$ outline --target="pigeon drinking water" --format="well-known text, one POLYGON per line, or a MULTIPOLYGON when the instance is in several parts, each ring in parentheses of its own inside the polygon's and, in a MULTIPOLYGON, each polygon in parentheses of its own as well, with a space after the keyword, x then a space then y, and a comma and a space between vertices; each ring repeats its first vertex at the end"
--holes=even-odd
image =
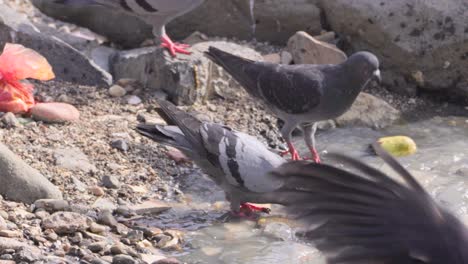
POLYGON ((204 0, 54 0, 55 3, 74 5, 100 5, 116 9, 139 17, 153 26, 153 32, 155 36, 160 37, 161 41, 161 46, 167 48, 172 56, 176 57, 176 53, 189 54, 191 53, 185 49, 190 46, 185 44, 174 43, 168 36, 165 31, 165 24, 177 17, 182 15, 192 10, 204 2, 204 0))
POLYGON ((294 215, 296 219, 305 223, 305 229, 301 233, 307 238, 315 242, 315 245, 327 255, 329 264, 348 263, 362 263, 413 264, 419 263, 436 264, 468 264, 468 230, 465 225, 450 213, 439 206, 433 200, 408 171, 378 145, 374 144, 376 152, 399 176, 402 181, 398 181, 378 170, 352 158, 341 155, 332 155, 339 161, 353 169, 353 172, 325 164, 316 164, 297 161, 285 164, 273 172, 277 177, 302 182, 300 187, 285 194, 277 193, 276 196, 287 196, 290 200, 295 195, 295 203, 287 208, 294 215))
POLYGON ((287 144, 293 160, 300 160, 299 155, 292 143, 291 132, 297 127, 303 130, 305 141, 312 154, 314 161, 321 162, 315 147, 315 132, 317 128, 317 122, 338 117, 349 109, 362 89, 374 78, 380 79, 379 62, 376 56, 369 52, 358 52, 349 57, 346 61, 338 65, 284 65, 265 62, 258 62, 239 57, 211 46, 206 54, 211 60, 231 74, 245 89, 251 95, 260 100, 275 114, 284 121, 281 133, 287 144))
POLYGON ((202 122, 194 117, 166 101, 159 101, 160 108, 158 112, 169 125, 139 124, 136 130, 143 135, 157 142, 177 148, 189 157, 225 191, 233 212, 249 215, 253 211, 269 212, 268 209, 254 206, 246 202, 267 203, 274 201, 268 198, 270 192, 279 189, 283 184, 283 180, 275 180, 266 173, 285 162, 283 158, 275 153, 270 151, 259 141, 255 137, 239 132, 218 124, 202 122))

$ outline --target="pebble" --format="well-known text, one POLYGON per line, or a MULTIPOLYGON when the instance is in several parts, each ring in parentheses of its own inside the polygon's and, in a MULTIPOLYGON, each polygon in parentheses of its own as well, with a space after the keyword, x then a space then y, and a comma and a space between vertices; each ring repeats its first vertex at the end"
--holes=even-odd
POLYGON ((121 97, 125 95, 126 95, 127 92, 122 86, 118 85, 114 85, 110 87, 108 91, 110 96, 115 97, 121 97))
POLYGON ((94 195, 97 196, 102 196, 106 193, 105 192, 101 187, 97 186, 92 186, 88 188, 88 191, 94 195))
POLYGON ((128 145, 127 141, 123 139, 116 139, 112 140, 110 145, 114 148, 124 152, 127 152, 129 148, 128 145))
POLYGON ((68 209, 69 208, 69 204, 67 201, 58 199, 39 199, 41 200, 37 200, 34 204, 35 209, 43 209, 51 213, 59 211, 64 211, 68 209))
POLYGON ((83 236, 81 232, 77 232, 73 235, 75 236, 70 237, 69 240, 71 242, 74 244, 80 244, 83 240, 83 236))
POLYGON ((144 239, 144 235, 143 231, 139 230, 130 230, 126 236, 127 240, 128 238, 132 244, 134 244, 143 240, 144 239))
POLYGON ((73 184, 75 189, 80 192, 85 192, 87 187, 86 184, 85 184, 77 178, 73 176, 72 179, 73 184))
POLYGON ((114 228, 117 227, 118 223, 117 221, 110 211, 106 210, 100 213, 98 217, 98 223, 114 228))
POLYGON ((48 229, 43 232, 43 233, 47 240, 48 239, 50 241, 54 242, 58 240, 58 236, 53 230, 49 229, 48 229))
POLYGON ((22 235, 23 235, 21 231, 5 230, 1 230, 0 233, 0 237, 15 238, 22 237, 22 235))
POLYGON ((134 95, 133 95, 129 97, 128 96, 127 102, 128 104, 133 105, 137 105, 141 103, 142 103, 142 101, 138 96, 134 95))
POLYGON ((73 212, 57 212, 42 221, 42 228, 46 229, 50 229, 54 230, 58 234, 72 234, 79 231, 85 231, 89 226, 87 217, 73 212))
POLYGON ((181 262, 174 258, 167 258, 165 259, 159 260, 151 264, 181 264, 181 262))
POLYGON ((155 200, 151 200, 143 202, 143 203, 130 208, 138 215, 151 214, 156 214, 171 209, 172 207, 165 203, 161 201, 155 200))
POLYGON ((107 231, 108 227, 106 227, 106 226, 95 223, 91 223, 89 230, 93 233, 98 234, 99 234, 103 233, 107 231))
POLYGON ((107 243, 105 242, 94 242, 96 243, 91 243, 93 244, 88 245, 88 248, 91 252, 96 253, 103 251, 104 251, 105 247, 106 249, 107 243))
POLYGON ((0 218, 0 230, 6 229, 7 228, 7 224, 5 220, 1 215, 0 218))
POLYGON ((108 175, 106 175, 102 177, 102 185, 107 188, 112 189, 116 189, 120 188, 121 184, 119 180, 116 176, 108 175))
POLYGON ((127 255, 121 254, 119 255, 114 256, 113 261, 112 259, 112 264, 137 264, 138 262, 132 257, 127 255))
POLYGON ((19 121, 13 113, 9 112, 3 115, 0 120, 1 120, 2 124, 7 128, 19 127, 20 123, 19 121))
POLYGON ((38 209, 40 210, 36 210, 35 215, 38 218, 42 220, 43 220, 51 215, 46 211, 43 209, 38 209))
POLYGON ((31 108, 31 114, 33 119, 46 122, 53 123, 57 123, 74 122, 79 120, 80 114, 78 110, 72 105, 64 103, 39 103, 31 108))

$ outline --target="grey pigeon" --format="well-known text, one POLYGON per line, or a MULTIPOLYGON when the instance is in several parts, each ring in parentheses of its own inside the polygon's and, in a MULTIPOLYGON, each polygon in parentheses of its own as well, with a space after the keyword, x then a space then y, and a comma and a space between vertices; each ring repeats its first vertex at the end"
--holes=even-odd
POLYGON ((292 197, 289 193, 297 192, 295 204, 288 208, 300 220, 307 224, 306 229, 302 234, 316 243, 317 248, 323 251, 328 257, 328 264, 348 263, 360 263, 413 264, 419 263, 444 264, 468 264, 468 230, 465 225, 450 213, 439 206, 433 200, 408 171, 378 145, 375 145, 376 152, 401 178, 403 183, 366 164, 342 155, 333 155, 340 161, 352 168, 354 172, 323 164, 314 164, 297 161, 285 164, 277 169, 274 174, 281 178, 302 182, 301 186, 284 194, 279 193, 275 195, 292 197))
POLYGON ((268 172, 285 162, 283 158, 277 154, 268 150, 262 143, 252 136, 232 130, 228 127, 213 123, 207 123, 199 120, 166 101, 159 101, 160 108, 158 112, 168 125, 142 124, 137 125, 137 131, 143 135, 152 139, 157 142, 177 148, 189 157, 225 191, 233 212, 250 214, 251 210, 267 212, 267 209, 248 204, 247 202, 262 203, 273 202, 267 198, 269 193, 283 186, 283 181, 270 176, 268 172))
POLYGON ((54 0, 55 3, 73 5, 100 5, 116 9, 140 17, 149 24, 153 26, 153 31, 154 35, 161 38, 162 46, 168 49, 172 56, 176 57, 176 53, 191 54, 188 50, 184 50, 190 46, 185 44, 174 43, 167 35, 165 31, 165 24, 169 22, 173 19, 186 13, 192 10, 204 2, 204 0, 54 0))
POLYGON ((291 136, 292 131, 297 127, 303 130, 305 142, 310 150, 315 161, 320 163, 320 159, 315 147, 315 132, 317 128, 316 122, 338 117, 348 110, 362 89, 374 78, 380 79, 379 62, 376 56, 368 52, 358 52, 349 57, 346 61, 338 65, 284 65, 265 62, 258 62, 239 57, 211 46, 206 54, 211 60, 231 74, 245 89, 250 95, 264 103, 268 108, 284 122, 281 133, 287 144, 293 160, 298 160, 299 156, 292 143, 291 136))

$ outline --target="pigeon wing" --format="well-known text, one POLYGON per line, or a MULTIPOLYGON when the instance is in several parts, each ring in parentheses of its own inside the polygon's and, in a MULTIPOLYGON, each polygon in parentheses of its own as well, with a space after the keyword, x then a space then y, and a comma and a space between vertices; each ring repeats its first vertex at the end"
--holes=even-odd
MULTIPOLYGON (((337 158, 361 173, 354 173, 323 164, 313 164, 301 162, 287 163, 273 172, 278 176, 287 178, 285 187, 275 195, 288 203, 288 209, 296 214, 297 218, 307 224, 308 228, 303 235, 315 241, 318 248, 327 254, 329 263, 467 263, 468 259, 468 234, 463 224, 449 213, 440 208, 427 193, 412 184, 404 185, 377 170, 358 161, 341 155, 333 155, 337 158)), ((389 156, 384 156, 384 161, 394 160, 389 156)), ((407 173, 403 178, 407 178, 411 174, 407 173)))

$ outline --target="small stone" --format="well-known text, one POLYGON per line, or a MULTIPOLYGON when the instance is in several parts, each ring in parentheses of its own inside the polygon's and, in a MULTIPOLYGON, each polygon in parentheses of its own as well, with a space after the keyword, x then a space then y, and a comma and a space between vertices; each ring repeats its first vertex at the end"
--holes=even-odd
MULTIPOLYGON (((101 258, 95 258, 89 263, 94 264, 108 264, 112 262, 110 262, 105 260, 104 257, 103 258, 99 259, 101 258)), ((107 257, 111 257, 109 256, 104 256, 107 257)))
POLYGON ((58 240, 58 236, 53 230, 49 229, 45 230, 43 234, 45 235, 46 239, 48 239, 50 241, 54 242, 58 240))
POLYGON ((110 252, 114 255, 126 254, 127 250, 126 251, 125 246, 119 243, 114 245, 110 248, 110 252))
POLYGON ((110 199, 101 197, 101 198, 96 200, 92 205, 92 208, 96 209, 100 211, 114 211, 117 207, 117 206, 114 201, 113 201, 110 199))
POLYGON ((35 202, 34 205, 36 209, 43 209, 47 211, 48 212, 53 213, 57 211, 63 211, 68 210, 69 206, 69 204, 67 201, 58 199, 40 199, 35 202))
POLYGON ((122 254, 121 254, 113 257, 112 264, 136 264, 138 263, 135 259, 130 256, 122 254))
POLYGON ((68 169, 74 171, 81 171, 89 173, 97 171, 97 168, 91 163, 86 155, 78 148, 59 148, 53 151, 53 155, 55 159, 55 165, 56 165, 62 168, 68 169))
POLYGON ((128 218, 136 215, 136 214, 129 206, 125 205, 121 205, 115 210, 115 214, 116 213, 123 216, 128 218))
POLYGON ((84 231, 89 228, 88 219, 87 217, 77 213, 71 212, 57 212, 42 221, 42 227, 45 229, 50 229, 54 230, 58 234, 72 234, 79 231, 84 231))
POLYGON ((13 256, 9 254, 5 254, 0 256, 1 260, 0 259, 0 264, 16 264, 16 261, 10 260, 13 259, 13 256))
POLYGON ((76 244, 80 244, 83 240, 83 236, 81 232, 76 232, 73 237, 70 237, 69 240, 71 243, 76 244))
POLYGON ((75 121, 79 120, 80 114, 78 110, 73 106, 69 104, 63 103, 39 103, 31 108, 31 114, 33 119, 46 122, 53 123, 75 122, 75 121))
POLYGON ((141 103, 142 103, 142 101, 138 96, 134 95, 133 95, 129 97, 128 96, 127 102, 128 104, 133 105, 137 105, 141 103))
POLYGON ((107 243, 105 242, 94 242, 96 243, 91 243, 93 244, 88 245, 88 248, 91 252, 96 253, 103 251, 104 251, 105 247, 106 249, 107 243))
POLYGON ((110 87, 108 91, 110 96, 115 97, 121 97, 125 95, 126 95, 127 92, 122 86, 118 85, 114 85, 110 87))
POLYGON ((127 240, 128 238, 133 245, 135 243, 141 241, 145 238, 144 237, 143 231, 137 230, 130 230, 126 236, 127 240))
POLYGON ((111 141, 111 146, 114 148, 124 152, 127 152, 129 148, 126 140, 122 139, 115 139, 111 141))
POLYGON ((42 220, 44 220, 46 218, 50 216, 50 213, 49 213, 43 209, 38 209, 40 210, 36 210, 35 215, 38 218, 42 220))
POLYGON ((59 98, 58 96, 56 100, 59 102, 66 103, 71 103, 72 101, 70 97, 65 94, 60 95, 59 98))
POLYGON ((9 112, 7 113, 5 113, 0 119, 3 125, 8 128, 18 127, 20 124, 19 120, 16 117, 13 113, 9 112))
POLYGON ((103 189, 101 187, 97 186, 92 186, 88 188, 88 191, 94 195, 97 196, 103 196, 105 193, 103 189))
POLYGON ((108 227, 95 223, 91 223, 89 230, 93 233, 98 234, 100 234, 106 232, 108 227))
POLYGON ((5 230, 0 230, 0 237, 15 238, 22 237, 22 235, 23 235, 21 231, 5 230))
POLYGON ((102 177, 102 183, 104 187, 111 189, 116 189, 120 188, 121 184, 116 176, 115 176, 106 175, 102 177))
POLYGON ((85 192, 87 187, 86 184, 85 184, 77 178, 73 176, 72 179, 72 181, 76 190, 80 192, 85 192))
POLYGON ((0 230, 6 229, 7 228, 7 224, 5 220, 1 215, 0 218, 0 230))
POLYGON ((155 262, 151 263, 154 264, 181 264, 181 262, 174 258, 164 258, 166 259, 159 260, 155 262))
POLYGON ((104 211, 102 211, 98 217, 98 223, 114 228, 118 225, 118 223, 117 221, 110 211, 106 210, 104 211))
POLYGON ((138 215, 149 214, 156 214, 171 209, 172 207, 161 201, 154 200, 151 200, 143 202, 143 203, 130 208, 138 215))

